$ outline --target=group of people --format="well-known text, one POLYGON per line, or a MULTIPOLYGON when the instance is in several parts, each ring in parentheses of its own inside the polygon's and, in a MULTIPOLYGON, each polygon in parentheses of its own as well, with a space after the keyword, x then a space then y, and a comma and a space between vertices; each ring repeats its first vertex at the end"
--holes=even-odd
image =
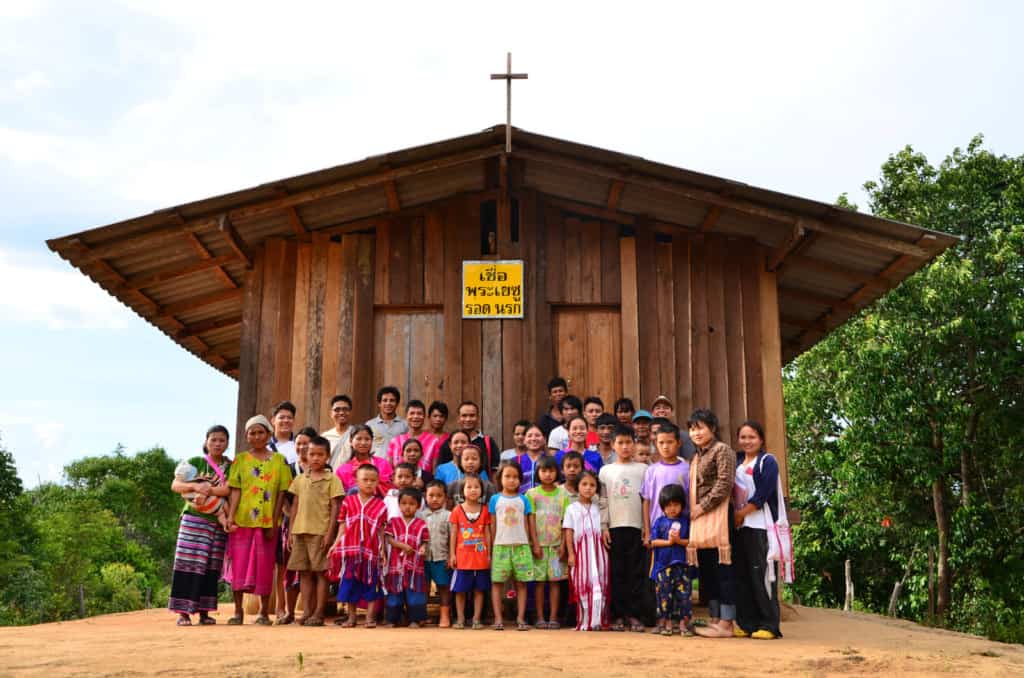
POLYGON ((514 426, 512 447, 504 450, 479 428, 479 407, 469 400, 458 404, 456 429, 447 432, 448 405, 410 400, 401 418, 399 389, 387 385, 377 392, 378 415, 363 424, 351 424, 352 399, 342 394, 331 399, 332 428, 319 433, 310 427, 295 431, 296 407, 287 401, 245 422, 246 450, 228 459, 229 432, 222 425, 208 429, 202 455, 179 464, 170 489, 184 497, 169 606, 181 625, 214 624, 219 580, 228 581, 235 597, 231 624, 243 624, 245 592, 260 597, 255 624, 268 625, 271 593, 278 587, 276 624, 324 625, 329 593, 347 607, 334 624, 355 627, 358 609, 365 609, 365 627, 425 624, 429 592, 437 591, 440 627, 483 629, 489 602, 491 629, 505 629, 505 604, 514 609, 514 628, 632 631, 716 637, 779 638, 778 579, 792 577, 792 559, 777 460, 767 450, 762 425, 746 420, 737 430, 738 454, 722 441, 716 414, 704 408, 690 413, 683 430, 675 423, 672 399, 659 395, 649 412, 620 397, 608 414, 600 398, 570 396, 565 379, 548 382, 549 407, 535 424, 525 419, 514 426), (695 622, 692 614, 693 580, 708 608, 708 619, 695 622), (304 616, 295 618, 299 594, 304 616))

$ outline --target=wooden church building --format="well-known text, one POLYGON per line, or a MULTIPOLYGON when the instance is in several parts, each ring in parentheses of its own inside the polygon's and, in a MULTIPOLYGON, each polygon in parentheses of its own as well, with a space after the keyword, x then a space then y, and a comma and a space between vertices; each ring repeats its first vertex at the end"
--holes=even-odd
POLYGON ((238 422, 287 398, 298 406, 297 423, 329 428, 329 399, 338 392, 352 395, 357 422, 375 413, 375 388, 395 383, 406 399, 478 402, 484 430, 510 445, 514 421, 536 417, 546 408, 546 381, 556 374, 569 378, 571 393, 600 395, 608 407, 623 394, 645 408, 661 393, 670 397, 680 418, 699 405, 718 412, 727 441, 740 420, 750 417, 765 421, 770 448, 786 459, 781 366, 954 243, 952 236, 606 150, 513 128, 511 153, 505 151, 505 124, 471 135, 395 152, 198 201, 49 241, 49 247, 200 360, 238 380, 238 422))

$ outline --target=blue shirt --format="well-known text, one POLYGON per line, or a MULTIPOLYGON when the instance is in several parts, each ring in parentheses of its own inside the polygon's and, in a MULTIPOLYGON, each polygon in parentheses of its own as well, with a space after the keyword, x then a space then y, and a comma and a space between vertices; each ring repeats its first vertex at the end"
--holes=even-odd
MULTIPOLYGON (((582 453, 584 465, 584 470, 589 470, 595 473, 599 472, 601 467, 604 463, 603 459, 600 453, 595 450, 587 449, 582 453)), ((561 469, 562 461, 564 454, 571 450, 567 449, 556 452, 555 458, 561 469)))
MULTIPOLYGON (((434 474, 434 479, 443 481, 447 485, 452 482, 461 479, 465 477, 465 473, 457 467, 455 460, 438 466, 434 474)), ((486 471, 482 470, 478 473, 483 480, 489 480, 486 471)))
MULTIPOLYGON (((686 547, 677 545, 654 547, 654 555, 651 578, 655 579, 658 572, 672 565, 687 565, 686 547)), ((689 535, 689 520, 683 514, 672 520, 663 515, 655 521, 651 531, 651 539, 667 539, 673 523, 680 523, 679 534, 681 538, 687 539, 689 535)))

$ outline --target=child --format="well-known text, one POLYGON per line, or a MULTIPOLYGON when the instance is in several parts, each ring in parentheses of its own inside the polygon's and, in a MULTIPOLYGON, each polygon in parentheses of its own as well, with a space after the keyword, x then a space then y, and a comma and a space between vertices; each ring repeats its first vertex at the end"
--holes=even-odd
POLYGON ((174 470, 174 479, 180 483, 189 483, 198 486, 196 490, 180 493, 190 508, 197 513, 215 518, 225 531, 229 531, 228 502, 222 497, 210 493, 210 489, 214 486, 208 481, 198 477, 199 473, 195 465, 183 460, 174 470))
POLYGON ((624 618, 632 631, 643 632, 644 627, 639 618, 650 616, 644 609, 644 590, 647 558, 643 542, 643 501, 640 493, 647 467, 632 460, 634 445, 634 431, 626 426, 619 425, 615 428, 612 445, 616 455, 615 462, 602 467, 599 476, 601 483, 601 509, 603 533, 609 552, 612 631, 625 631, 624 618))
POLYGON ((422 501, 421 493, 414 488, 406 487, 400 491, 398 501, 401 515, 388 521, 385 536, 388 547, 388 556, 385 580, 387 591, 386 616, 388 625, 395 626, 399 621, 404 610, 409 621, 408 628, 418 628, 426 618, 426 608, 427 590, 424 564, 429 536, 427 525, 421 518, 415 517, 422 501))
POLYGON ((588 432, 586 420, 580 415, 569 420, 567 426, 569 433, 569 440, 568 447, 555 454, 556 460, 561 461, 562 456, 568 452, 573 451, 581 454, 585 469, 597 473, 603 463, 601 456, 597 451, 587 447, 587 440, 588 432))
POLYGON ((326 602, 327 580, 324 573, 327 568, 327 553, 334 541, 337 529, 336 517, 344 492, 340 480, 325 467, 330 455, 330 441, 317 435, 310 440, 306 453, 307 470, 293 480, 288 491, 294 498, 291 508, 290 519, 291 530, 289 538, 290 554, 287 569, 299 572, 304 615, 300 622, 304 626, 323 626, 323 609, 326 602))
POLYGON ((351 494, 355 492, 358 485, 357 472, 360 467, 367 464, 373 465, 378 470, 378 482, 375 490, 382 496, 390 487, 393 469, 386 459, 372 455, 373 437, 373 430, 367 425, 356 425, 351 428, 349 440, 352 456, 347 462, 339 466, 335 472, 341 481, 347 493, 351 494))
POLYGON ((669 636, 673 635, 672 622, 678 621, 679 634, 692 637, 693 632, 690 626, 692 585, 688 573, 686 553, 689 531, 689 522, 683 510, 686 496, 681 485, 671 484, 663 487, 659 494, 659 504, 663 512, 652 527, 651 542, 654 552, 651 576, 656 585, 657 607, 657 625, 654 632, 669 636))
POLYGON ((634 461, 641 463, 648 467, 651 463, 651 449, 648 443, 637 441, 634 447, 634 461))
POLYGON ((562 562, 565 556, 565 543, 563 539, 562 524, 566 507, 570 504, 568 492, 562 487, 555 484, 558 478, 558 466, 553 457, 545 455, 540 458, 536 465, 538 485, 526 491, 526 496, 533 503, 537 548, 541 555, 534 560, 535 597, 537 616, 536 628, 553 630, 561 627, 557 619, 560 595, 560 582, 567 578, 562 562), (546 583, 551 582, 548 621, 544 621, 543 615, 546 583))
POLYGON ((483 486, 479 476, 472 474, 465 478, 463 490, 466 499, 450 513, 449 520, 451 526, 449 548, 449 566, 453 571, 450 590, 456 595, 456 621, 454 628, 465 629, 465 616, 466 594, 473 591, 473 611, 472 630, 483 629, 481 618, 484 600, 484 592, 491 588, 490 570, 491 536, 491 517, 487 507, 481 501, 483 486))
POLYGON ((448 566, 450 551, 450 527, 449 520, 451 512, 447 509, 447 494, 445 484, 438 480, 430 480, 426 486, 426 508, 421 511, 421 516, 429 529, 429 541, 425 566, 426 577, 436 585, 440 602, 440 611, 439 628, 447 628, 451 627, 450 614, 450 590, 451 572, 448 566))
POLYGON ((440 465, 434 470, 434 478, 444 481, 446 485, 462 477, 464 473, 461 464, 461 458, 463 450, 469 443, 469 436, 463 431, 456 431, 451 434, 448 444, 453 456, 452 460, 440 465))
POLYGON ((356 472, 357 493, 346 496, 341 505, 338 516, 339 530, 331 555, 331 571, 340 578, 337 597, 338 602, 349 602, 349 617, 335 619, 335 624, 350 628, 356 625, 356 605, 363 600, 367 602, 366 628, 376 627, 376 602, 382 595, 380 588, 381 575, 380 569, 381 544, 387 517, 387 509, 383 501, 377 495, 379 473, 376 466, 365 462, 356 472))
POLYGON ((228 621, 228 625, 240 625, 243 621, 243 593, 251 593, 260 597, 259 612, 255 624, 270 625, 268 606, 273 585, 277 538, 283 507, 281 496, 291 483, 292 477, 284 456, 273 452, 267 447, 272 428, 269 421, 262 415, 256 415, 246 422, 246 438, 251 450, 239 454, 231 467, 228 484, 231 489, 229 509, 229 531, 227 555, 230 562, 229 579, 232 585, 236 613, 228 621))
POLYGON ((579 498, 566 509, 563 525, 568 553, 568 561, 573 597, 577 605, 577 621, 576 630, 600 630, 608 627, 608 558, 601 532, 601 518, 597 499, 600 483, 597 475, 584 469, 580 475, 578 484, 579 498))
POLYGON ((674 424, 666 423, 660 427, 656 439, 660 460, 647 468, 641 490, 644 512, 643 536, 645 544, 649 543, 651 526, 662 514, 658 500, 662 488, 671 484, 679 484, 686 494, 689 487, 689 464, 678 458, 680 443, 679 429, 674 424))
POLYGON ((512 459, 522 467, 524 479, 521 489, 526 492, 537 484, 535 474, 537 461, 542 457, 547 456, 545 447, 546 443, 543 432, 539 426, 529 423, 524 434, 524 452, 512 459))
POLYGON ((570 502, 575 502, 578 497, 578 480, 579 476, 583 470, 583 458, 581 454, 577 452, 570 451, 563 455, 560 463, 562 474, 564 480, 562 485, 566 490, 569 495, 570 502))
POLYGON ((501 491, 493 496, 488 505, 489 513, 494 517, 490 529, 493 545, 493 552, 491 564, 492 602, 495 617, 494 630, 503 630, 502 609, 505 582, 511 579, 515 582, 517 610, 516 628, 521 631, 530 630, 525 619, 527 582, 533 580, 533 561, 541 555, 535 534, 536 529, 531 501, 519 493, 523 473, 517 463, 507 462, 499 467, 497 476, 501 491))
POLYGON ((415 474, 412 486, 421 491, 425 491, 426 484, 433 480, 433 474, 429 467, 423 464, 423 447, 420 440, 411 438, 402 443, 401 456, 401 462, 412 464, 415 469, 415 474))
POLYGON ((463 480, 467 474, 480 474, 483 487, 482 501, 488 502, 495 492, 493 485, 488 481, 486 471, 481 469, 482 461, 482 451, 474 445, 467 445, 462 450, 458 470, 459 476, 447 484, 448 495, 452 498, 453 505, 461 502, 463 498, 462 494, 463 480))
POLYGON ((393 478, 393 486, 385 495, 384 499, 388 512, 388 519, 391 520, 401 515, 399 504, 399 495, 402 489, 411 488, 415 479, 416 467, 411 464, 403 462, 395 468, 393 478))
POLYGON ((612 443, 615 430, 619 424, 618 420, 614 415, 607 413, 602 413, 597 420, 597 428, 598 442, 597 451, 600 456, 602 461, 602 465, 613 463, 616 459, 616 454, 612 447, 612 443))

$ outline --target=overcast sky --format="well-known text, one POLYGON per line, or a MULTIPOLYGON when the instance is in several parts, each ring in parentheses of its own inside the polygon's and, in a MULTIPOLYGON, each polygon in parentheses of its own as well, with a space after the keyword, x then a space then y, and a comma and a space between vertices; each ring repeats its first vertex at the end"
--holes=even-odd
POLYGON ((120 442, 131 452, 161 444, 176 458, 195 454, 210 423, 234 423, 236 383, 196 360, 47 250, 44 240, 246 186, 484 129, 504 120, 504 87, 488 79, 512 50, 514 70, 529 72, 529 81, 514 84, 515 126, 828 202, 846 190, 865 209, 860 187, 889 155, 909 143, 936 162, 979 132, 993 151, 1013 155, 1024 153, 1024 56, 1018 46, 1024 2, 600 3, 517 3, 488 9, 478 3, 414 3, 371 3, 280 4, 209 2, 30 2, 3 0, 0 14, 0 440, 15 456, 25 484, 60 479, 63 464, 81 456, 109 452, 120 442))

